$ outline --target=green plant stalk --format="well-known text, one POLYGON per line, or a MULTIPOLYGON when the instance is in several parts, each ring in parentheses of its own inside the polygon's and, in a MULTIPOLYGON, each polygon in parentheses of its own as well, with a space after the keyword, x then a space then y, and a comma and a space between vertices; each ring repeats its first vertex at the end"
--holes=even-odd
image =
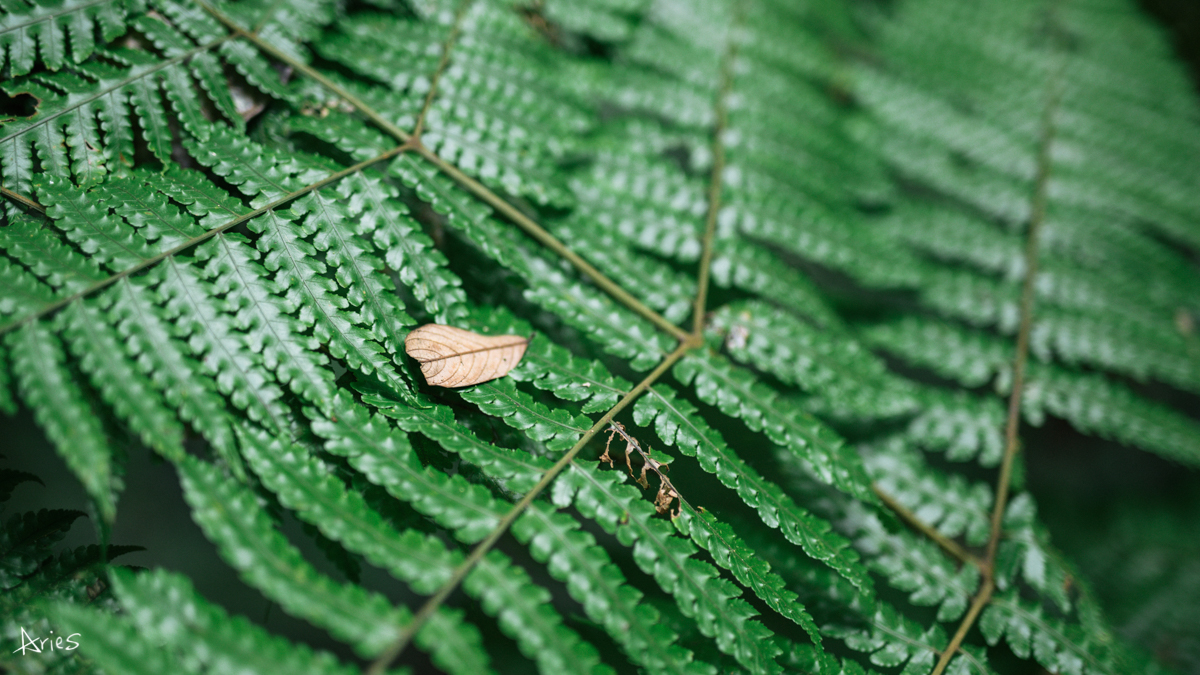
POLYGON ((686 343, 682 343, 599 419, 542 477, 505 515, 488 536, 476 546, 466 560, 457 567, 453 575, 419 610, 397 638, 371 665, 366 675, 381 675, 403 651, 426 622, 460 584, 475 566, 533 501, 573 460, 587 443, 598 433, 607 427, 614 417, 635 400, 684 355, 691 347, 686 343))
POLYGON ((1009 495, 1013 464, 1020 446, 1019 431, 1021 416, 1021 403, 1025 380, 1035 296, 1035 281, 1038 270, 1038 251, 1040 230, 1045 219, 1052 159, 1050 152, 1055 135, 1055 118, 1061 97, 1062 67, 1061 65, 1049 85, 1050 91, 1044 116, 1037 160, 1037 170, 1024 256, 1026 269, 1020 300, 1020 323, 1013 367, 1013 382, 1008 404, 1005 434, 1005 445, 990 522, 990 534, 983 563, 984 583, 948 646, 941 655, 931 675, 942 674, 995 589, 995 562, 1002 530, 1002 523, 1009 495))
POLYGON ((106 278, 96 282, 84 289, 44 307, 33 313, 0 326, 0 335, 52 313, 76 300, 101 290, 118 281, 204 242, 214 236, 296 199, 364 169, 374 164, 391 158, 404 152, 407 148, 402 145, 374 157, 332 174, 322 179, 290 193, 270 203, 241 215, 223 224, 213 228, 176 246, 106 278))

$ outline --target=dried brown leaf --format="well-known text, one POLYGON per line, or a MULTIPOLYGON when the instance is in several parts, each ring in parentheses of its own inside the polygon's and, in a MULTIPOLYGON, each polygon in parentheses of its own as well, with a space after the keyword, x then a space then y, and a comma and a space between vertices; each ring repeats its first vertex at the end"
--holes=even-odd
POLYGON ((502 377, 520 362, 530 341, 525 337, 513 335, 487 336, 446 325, 428 324, 411 331, 405 339, 405 352, 420 363, 422 372, 428 384, 447 388, 468 386, 502 377))

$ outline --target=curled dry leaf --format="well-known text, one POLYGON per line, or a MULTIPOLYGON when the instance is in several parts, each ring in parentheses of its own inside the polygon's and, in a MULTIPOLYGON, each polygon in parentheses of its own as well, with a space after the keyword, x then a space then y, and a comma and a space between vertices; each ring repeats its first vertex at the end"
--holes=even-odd
POLYGON ((462 329, 438 324, 428 324, 411 331, 405 339, 405 352, 420 363, 422 372, 428 384, 447 388, 468 386, 503 377, 521 361, 529 342, 528 338, 514 335, 486 336, 462 329))

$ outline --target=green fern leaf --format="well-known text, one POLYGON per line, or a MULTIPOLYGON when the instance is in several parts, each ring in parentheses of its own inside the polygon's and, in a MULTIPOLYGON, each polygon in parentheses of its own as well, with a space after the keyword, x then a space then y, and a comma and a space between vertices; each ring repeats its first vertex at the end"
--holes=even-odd
POLYGON ((677 597, 681 612, 695 620, 704 635, 716 639, 719 648, 737 659, 742 666, 751 672, 779 672, 780 668, 773 658, 780 652, 769 638, 771 634, 762 624, 752 619, 754 609, 737 597, 739 593, 733 585, 719 577, 714 567, 691 558, 697 549, 685 539, 672 537, 670 525, 654 518, 652 507, 636 489, 619 483, 613 474, 573 465, 554 485, 554 501, 561 506, 572 503, 587 517, 594 519, 608 532, 617 535, 623 543, 634 547, 634 559, 643 572, 652 575, 664 590, 677 597))
POLYGON ((587 418, 574 416, 561 409, 550 409, 536 402, 527 394, 518 390, 513 382, 507 378, 474 386, 462 392, 462 398, 476 404, 484 413, 501 419, 506 424, 521 431, 534 440, 544 443, 547 449, 554 453, 562 453, 569 449, 592 425, 587 418))
POLYGON ((771 572, 769 564, 756 557, 753 550, 744 543, 727 524, 719 522, 711 513, 703 512, 694 514, 688 509, 672 520, 680 532, 688 536, 701 547, 710 552, 718 565, 732 571, 739 582, 750 588, 772 609, 801 626, 808 634, 815 644, 821 645, 820 633, 815 623, 796 599, 796 595, 787 589, 784 580, 771 572))
POLYGON ((37 512, 27 512, 14 515, 5 522, 3 530, 0 534, 0 588, 11 589, 22 583, 22 578, 33 574, 50 554, 48 549, 64 537, 74 521, 85 514, 79 511, 43 509, 37 512))
POLYGON ((239 327, 248 330, 247 344, 253 351, 261 353, 264 366, 275 371, 280 381, 302 397, 326 411, 332 403, 333 390, 331 373, 326 367, 328 359, 314 350, 318 343, 317 339, 304 333, 305 325, 291 314, 297 309, 295 300, 285 297, 279 285, 269 278, 261 263, 259 254, 239 235, 219 235, 197 249, 197 255, 206 260, 204 273, 218 293, 225 295, 225 306, 234 313, 239 327))
POLYGON ((830 334, 830 330, 819 330, 761 303, 750 302, 727 305, 716 312, 709 326, 726 334, 726 346, 733 360, 752 364, 764 373, 771 373, 785 382, 805 390, 822 392, 815 406, 820 412, 842 419, 866 414, 877 419, 895 417, 912 411, 917 403, 908 394, 909 384, 889 374, 884 364, 847 336, 830 334))
POLYGON ((226 561, 237 569, 247 583, 258 589, 288 612, 325 628, 335 637, 353 646, 360 655, 373 656, 381 652, 404 625, 407 612, 391 607, 386 599, 356 586, 337 583, 313 569, 275 528, 266 512, 257 504, 253 493, 221 476, 216 468, 189 457, 177 463, 186 496, 194 518, 210 539, 214 540, 226 561))
POLYGON ((60 330, 70 349, 77 357, 80 367, 89 377, 104 399, 114 410, 120 419, 124 419, 146 444, 168 459, 177 460, 183 456, 183 428, 150 381, 150 377, 137 369, 131 361, 112 357, 122 352, 122 340, 118 332, 110 326, 100 309, 82 301, 75 301, 59 316, 60 330))
POLYGON ((626 653, 634 662, 651 672, 676 673, 714 673, 714 666, 693 660, 691 653, 676 644, 677 637, 660 623, 659 615, 652 607, 640 602, 642 594, 631 586, 620 584, 621 574, 591 534, 582 531, 578 522, 541 504, 536 504, 514 526, 514 534, 529 545, 535 559, 547 564, 552 575, 567 584, 572 597, 583 605, 588 617, 604 626, 611 636, 621 644, 626 653))
POLYGON ((1040 607, 1022 598, 1014 591, 997 596, 984 612, 980 620, 980 628, 989 644, 995 644, 1003 637, 1011 650, 1021 658, 1033 658, 1047 668, 1073 675, 1126 672, 1124 665, 1117 661, 1105 639, 1097 640, 1081 628, 1049 615, 1040 607))
POLYGON ((831 527, 795 503, 778 485, 766 480, 742 460, 728 451, 728 447, 720 435, 702 420, 693 406, 663 385, 659 385, 635 405, 635 420, 642 425, 654 424, 655 431, 664 442, 680 449, 684 454, 697 457, 702 469, 716 475, 722 484, 736 491, 741 499, 757 511, 765 525, 781 529, 787 540, 801 547, 810 556, 828 565, 849 580, 865 594, 871 595, 872 587, 869 577, 848 546, 848 541, 831 531, 831 527))
POLYGON ((544 459, 487 443, 461 425, 450 408, 419 397, 412 407, 395 400, 364 394, 364 401, 380 408, 381 414, 396 421, 398 427, 410 433, 418 432, 436 442, 445 450, 458 455, 481 469, 508 489, 516 493, 523 493, 532 488, 551 464, 544 459))
POLYGON ((498 552, 491 552, 464 581, 464 590, 478 597, 487 613, 497 615, 511 637, 517 640, 525 656, 537 660, 541 673, 579 672, 597 675, 614 672, 610 667, 599 662, 599 655, 591 644, 583 641, 563 624, 549 604, 551 596, 544 588, 534 585, 523 570, 514 566, 498 552))
POLYGON ((201 672, 192 664, 174 664, 169 655, 158 646, 145 640, 129 618, 93 611, 72 605, 60 604, 50 608, 48 614, 55 624, 80 627, 80 638, 86 632, 88 637, 86 651, 88 657, 108 672, 136 675, 148 675, 171 671, 173 666, 183 668, 183 672, 189 675, 201 672))
POLYGON ((230 616, 220 607, 203 599, 194 589, 186 577, 160 570, 134 575, 125 570, 115 569, 110 573, 114 591, 138 631, 154 644, 159 644, 183 655, 182 663, 206 668, 205 672, 217 673, 290 671, 329 675, 348 675, 352 669, 339 663, 327 653, 314 652, 305 647, 272 635, 240 616, 230 616))
MULTIPOLYGON (((503 515, 489 493, 481 487, 466 482, 461 475, 449 476, 428 468, 422 469, 405 436, 390 431, 384 423, 370 419, 352 404, 340 406, 338 421, 314 420, 315 431, 327 439, 326 450, 346 457, 375 484, 383 486, 395 497, 412 503, 416 509, 453 531, 462 542, 473 543, 485 537, 503 515)), ((523 654, 537 661, 542 672, 608 672, 609 668, 600 664, 595 649, 562 623, 561 618, 545 603, 550 598, 545 590, 533 584, 523 570, 514 566, 501 554, 493 551, 477 565, 464 581, 465 589, 482 602, 486 612, 499 617, 502 629, 520 645, 523 654)))
POLYGON ((969 545, 980 546, 988 540, 989 510, 993 498, 991 486, 980 483, 969 483, 960 475, 943 473, 927 464, 922 454, 903 437, 894 436, 860 449, 863 453, 866 469, 879 489, 903 506, 922 522, 935 528, 943 535, 951 539, 962 536, 969 545))
POLYGON ((122 345, 117 353, 124 352, 150 381, 182 419, 199 431, 238 476, 242 475, 226 405, 213 381, 199 376, 204 367, 190 356, 188 344, 177 339, 168 320, 168 314, 157 306, 153 292, 125 278, 107 296, 110 319, 120 334, 122 345))
MULTIPOLYGON (((344 545, 347 550, 363 556, 374 565, 385 568, 396 578, 404 581, 417 593, 431 593, 448 580, 461 557, 448 550, 436 539, 425 537, 414 531, 396 532, 357 494, 351 493, 321 465, 296 446, 287 447, 253 430, 248 429, 239 434, 243 455, 267 488, 278 495, 282 504, 295 512, 301 519, 319 528, 325 536, 344 545)), ((441 610, 430 632, 446 633, 455 641, 453 649, 439 647, 432 649, 435 662, 453 673, 479 673, 489 671, 488 659, 481 646, 481 638, 476 630, 451 611, 441 610)), ((425 644, 432 644, 432 637, 425 637, 425 644)))
POLYGON ((108 207, 97 205, 92 197, 74 188, 69 182, 48 174, 44 183, 39 186, 40 197, 47 207, 47 213, 61 230, 86 253, 113 271, 118 272, 149 260, 153 255, 153 251, 144 239, 108 212, 108 207))
POLYGON ((214 288, 186 258, 176 258, 153 270, 147 277, 150 283, 144 288, 153 290, 165 307, 163 318, 173 322, 168 334, 187 343, 200 357, 201 369, 215 379, 216 387, 230 399, 235 406, 246 411, 250 418, 277 432, 287 428, 291 413, 282 405, 283 392, 264 363, 263 355, 240 329, 233 316, 226 314, 214 288))
POLYGON ((727 361, 712 353, 701 356, 687 355, 675 368, 676 376, 685 384, 694 385, 699 399, 717 407, 727 414, 742 419, 751 430, 763 430, 773 442, 788 449, 804 462, 824 481, 853 496, 868 502, 875 500, 859 458, 852 453, 833 430, 811 417, 804 417, 794 412, 797 406, 778 403, 776 396, 750 373, 734 369, 727 361))
POLYGON ((56 300, 56 295, 51 287, 43 283, 24 268, 5 259, 0 259, 0 277, 7 292, 4 298, 0 299, 0 314, 7 316, 25 316, 33 313, 41 308, 51 304, 56 300))
POLYGON ((105 274, 93 258, 82 255, 67 245, 39 220, 20 213, 14 209, 9 211, 7 224, 0 232, 0 246, 10 256, 20 262, 36 275, 61 292, 73 293, 81 290, 104 278, 105 274))
POLYGON ((461 475, 450 476, 429 468, 422 468, 405 435, 391 431, 384 420, 370 417, 355 405, 339 404, 337 420, 315 419, 313 423, 315 432, 326 440, 325 449, 332 454, 345 457, 372 482, 385 488, 398 499, 412 502, 415 508, 453 531, 460 541, 474 543, 485 537, 499 520, 493 498, 483 487, 468 483, 461 475))
POLYGON ((28 2, 18 0, 6 4, 6 16, 0 26, 0 54, 6 54, 7 60, 0 56, 0 69, 7 63, 13 76, 28 74, 36 62, 38 53, 44 65, 53 70, 61 69, 67 61, 67 46, 69 37, 71 61, 78 63, 90 56, 95 48, 94 38, 96 27, 100 28, 102 39, 106 42, 114 39, 124 32, 126 11, 138 11, 138 3, 119 0, 48 2, 28 2))
POLYGON ((12 366, 17 378, 22 398, 34 409, 36 418, 66 463, 80 480, 105 521, 111 522, 115 514, 116 493, 122 488, 121 478, 112 469, 112 450, 94 409, 64 364, 66 357, 60 341, 47 327, 38 322, 32 322, 7 336, 7 346, 11 350, 12 366))
MULTIPOLYGON (((1172 410, 1137 397, 1128 389, 1098 374, 1073 372, 1056 366, 1031 363, 1022 407, 1025 418, 1039 425, 1047 413, 1065 418, 1082 431, 1094 433, 1194 464, 1200 455, 1196 423, 1172 410)), ((1009 386, 1010 347, 990 335, 972 332, 949 324, 932 321, 904 320, 872 327, 863 334, 866 341, 940 375, 958 380, 966 386, 976 386, 995 381, 996 387, 1003 394, 1009 386)))

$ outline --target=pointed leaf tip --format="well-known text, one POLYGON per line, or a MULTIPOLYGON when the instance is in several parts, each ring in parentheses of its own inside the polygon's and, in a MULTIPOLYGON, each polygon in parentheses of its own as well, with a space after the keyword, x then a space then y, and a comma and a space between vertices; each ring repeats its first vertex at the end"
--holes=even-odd
POLYGON ((405 352, 420 363, 422 372, 429 385, 449 388, 469 386, 503 377, 520 362, 530 339, 515 335, 486 336, 455 327, 437 324, 427 324, 411 331, 405 339, 405 352))

